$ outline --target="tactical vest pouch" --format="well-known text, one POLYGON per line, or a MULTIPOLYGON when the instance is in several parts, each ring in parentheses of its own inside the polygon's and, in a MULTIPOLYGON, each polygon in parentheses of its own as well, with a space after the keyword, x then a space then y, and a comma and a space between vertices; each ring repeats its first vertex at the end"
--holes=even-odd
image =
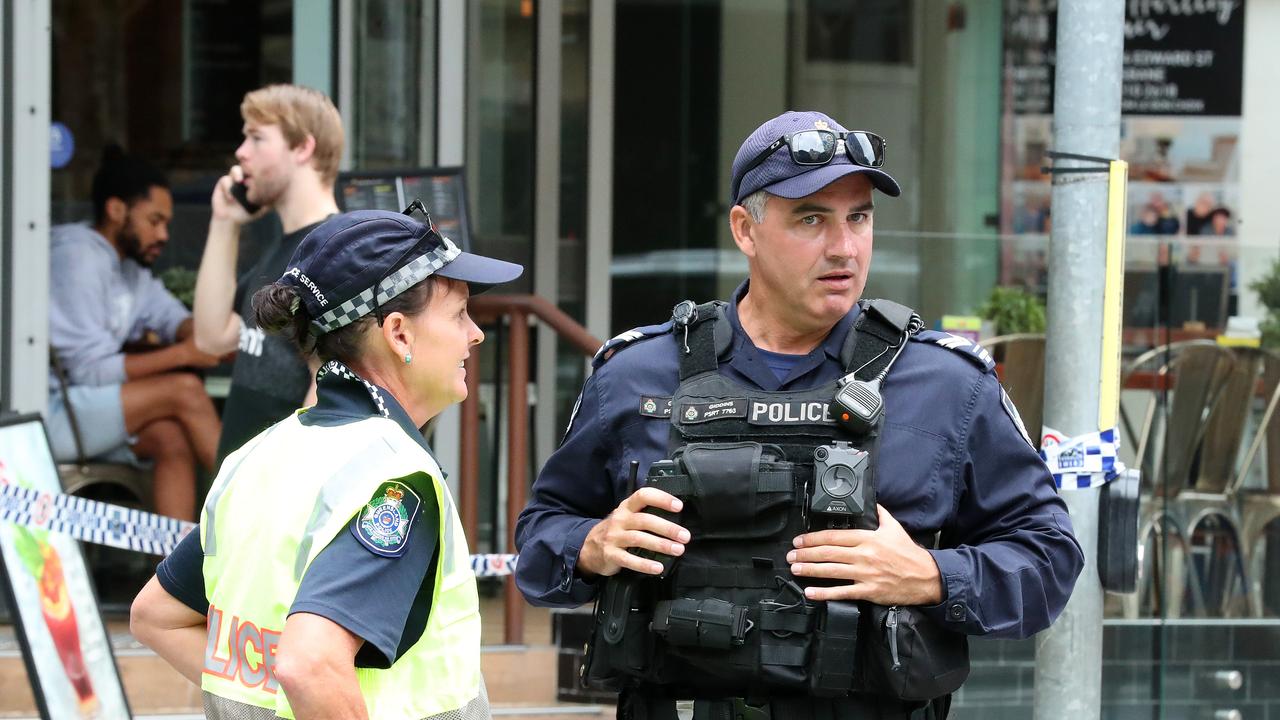
POLYGON ((747 616, 749 608, 713 598, 702 599, 683 598, 669 601, 659 601, 654 608, 652 631, 672 646, 727 650, 742 645, 751 626, 747 616))
POLYGON ((759 646, 759 664, 761 680, 773 687, 802 688, 808 677, 807 667, 816 619, 818 615, 818 606, 807 601, 799 585, 779 579, 779 583, 790 588, 797 600, 785 604, 782 597, 759 601, 757 626, 759 646))
POLYGON ((889 607, 864 603, 863 644, 859 659, 861 669, 855 690, 883 693, 906 701, 926 701, 954 692, 963 684, 970 670, 966 635, 942 628, 916 607, 889 607))
POLYGON ((834 697, 846 695, 853 687, 854 673, 858 663, 855 659, 860 627, 861 611, 856 603, 845 601, 827 601, 815 636, 812 669, 810 675, 811 692, 817 697, 834 697))
POLYGON ((731 443, 692 443, 683 447, 674 458, 684 474, 649 473, 647 483, 681 498, 686 503, 679 520, 694 536, 704 540, 761 538, 775 536, 785 529, 796 494, 793 465, 783 459, 783 453, 778 447, 754 442, 731 443))

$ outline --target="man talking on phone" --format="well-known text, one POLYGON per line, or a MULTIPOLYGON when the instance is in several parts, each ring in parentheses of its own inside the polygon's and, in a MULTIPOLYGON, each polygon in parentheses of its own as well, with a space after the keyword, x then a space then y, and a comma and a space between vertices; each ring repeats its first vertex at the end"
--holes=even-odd
POLYGON ((283 338, 266 335, 255 323, 250 300, 258 289, 277 280, 303 237, 327 217, 338 212, 333 191, 345 139, 341 118, 331 100, 319 91, 295 85, 274 84, 246 93, 241 105, 244 140, 235 152, 236 163, 218 182, 211 197, 212 217, 195 289, 194 314, 195 345, 205 352, 218 355, 237 350, 231 385, 223 413, 223 429, 218 446, 218 462, 249 439, 302 406, 314 395, 314 380, 307 361, 283 338), (275 210, 284 232, 269 242, 250 271, 236 277, 240 233, 245 224, 275 210))

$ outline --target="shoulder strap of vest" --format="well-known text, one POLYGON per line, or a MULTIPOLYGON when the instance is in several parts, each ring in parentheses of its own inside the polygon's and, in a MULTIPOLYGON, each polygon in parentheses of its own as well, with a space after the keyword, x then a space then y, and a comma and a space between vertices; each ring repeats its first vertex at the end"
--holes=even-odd
POLYGON ((716 370, 719 357, 727 351, 732 339, 732 330, 724 316, 725 302, 715 301, 696 306, 690 299, 675 305, 672 318, 673 328, 680 353, 680 377, 681 381, 698 374, 716 370))
POLYGON ((981 346, 966 338, 939 331, 925 330, 914 336, 914 340, 921 342, 938 345, 953 351, 963 356, 978 366, 985 372, 994 372, 995 363, 989 352, 981 346))
POLYGON ((644 338, 652 337, 670 332, 673 324, 669 321, 662 324, 638 327, 624 332, 607 341, 597 350, 592 360, 592 369, 597 369, 617 352, 644 338))
POLYGON ((875 299, 865 303, 862 312, 847 335, 841 353, 841 360, 847 373, 856 371, 857 379, 866 381, 875 378, 891 364, 898 354, 888 350, 898 348, 911 336, 919 332, 923 325, 922 321, 912 309, 889 300, 875 299))

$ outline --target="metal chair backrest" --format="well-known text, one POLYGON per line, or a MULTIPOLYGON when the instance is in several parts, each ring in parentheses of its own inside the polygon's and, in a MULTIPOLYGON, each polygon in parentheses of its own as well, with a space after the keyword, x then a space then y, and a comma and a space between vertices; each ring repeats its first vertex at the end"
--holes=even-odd
POLYGON ((1280 495, 1280 420, 1275 417, 1280 399, 1280 354, 1274 351, 1266 351, 1263 363, 1263 381, 1266 395, 1270 398, 1267 405, 1268 413, 1265 417, 1263 429, 1266 433, 1258 439, 1265 439, 1266 449, 1266 479, 1268 492, 1280 495))
POLYGON ((1221 494, 1227 491, 1236 475, 1237 464, 1246 426, 1264 357, 1261 351, 1251 348, 1236 348, 1231 350, 1233 363, 1207 418, 1198 471, 1193 487, 1199 492, 1221 494))
POLYGON ((996 353, 1001 363, 1001 383, 1017 409, 1030 435, 1038 447, 1043 423, 1045 363, 1045 335, 1036 333, 1021 333, 994 337, 980 342, 981 346, 996 353))
POLYGON ((1262 394, 1266 401, 1265 408, 1254 436, 1228 490, 1233 493, 1241 489, 1262 445, 1266 444, 1265 473, 1266 492, 1273 495, 1280 495, 1280 419, 1275 418, 1280 405, 1280 354, 1270 350, 1256 350, 1260 368, 1262 387, 1262 394))
POLYGON ((1122 416, 1136 442, 1136 455, 1143 469, 1144 485, 1158 495, 1173 496, 1192 485, 1191 472, 1207 428, 1207 420, 1230 374, 1234 361, 1230 351, 1207 339, 1174 343, 1147 351, 1130 363, 1125 371, 1122 386, 1137 372, 1154 366, 1157 385, 1149 401, 1139 429, 1132 428, 1127 416, 1122 416), (1161 402, 1161 385, 1167 386, 1171 396, 1165 417, 1164 440, 1161 448, 1152 442, 1157 408, 1161 402))

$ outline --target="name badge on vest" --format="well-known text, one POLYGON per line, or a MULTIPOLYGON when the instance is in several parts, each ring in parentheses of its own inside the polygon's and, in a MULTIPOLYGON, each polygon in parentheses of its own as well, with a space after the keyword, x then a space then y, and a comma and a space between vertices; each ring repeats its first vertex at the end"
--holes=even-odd
POLYGON ((752 425, 769 426, 807 424, 834 424, 829 402, 799 400, 770 402, 764 401, 752 401, 748 421, 752 425))
POLYGON ((643 416, 657 418, 669 418, 672 414, 672 409, 673 401, 671 397, 645 396, 640 396, 639 414, 643 416))
POLYGON ((741 418, 746 416, 749 401, 745 398, 733 399, 699 403, 687 402, 682 404, 679 417, 682 424, 687 424, 699 423, 729 418, 741 418))

